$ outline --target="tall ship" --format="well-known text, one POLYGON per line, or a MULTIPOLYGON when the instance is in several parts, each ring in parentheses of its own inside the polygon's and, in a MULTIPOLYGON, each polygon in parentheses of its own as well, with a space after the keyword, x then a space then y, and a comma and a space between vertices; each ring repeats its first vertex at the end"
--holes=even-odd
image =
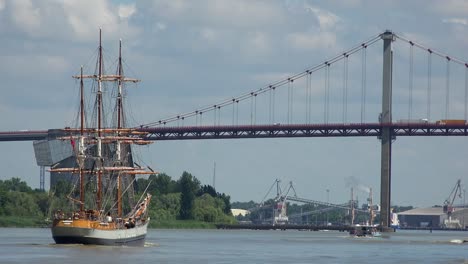
POLYGON ((95 73, 84 75, 82 66, 79 74, 72 77, 79 81, 79 112, 75 121, 75 127, 66 127, 60 140, 69 141, 72 148, 73 166, 52 166, 49 172, 71 177, 71 190, 63 200, 66 209, 55 209, 51 229, 53 238, 57 244, 131 245, 144 245, 147 229, 150 219, 148 215, 148 209, 152 196, 144 190, 142 194, 135 194, 134 187, 137 175, 156 174, 149 166, 143 167, 136 163, 132 154, 132 147, 136 145, 146 145, 152 143, 142 139, 142 134, 135 129, 126 126, 125 89, 129 84, 139 82, 139 79, 129 78, 124 75, 122 57, 122 46, 120 40, 119 47, 119 53, 116 72, 112 74, 107 73, 104 68, 102 42, 100 29, 95 73))

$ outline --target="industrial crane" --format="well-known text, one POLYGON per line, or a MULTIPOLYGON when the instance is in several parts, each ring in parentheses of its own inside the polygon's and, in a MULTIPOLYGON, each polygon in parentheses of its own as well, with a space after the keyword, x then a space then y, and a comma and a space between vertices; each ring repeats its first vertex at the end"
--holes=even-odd
POLYGON ((296 192, 292 184, 292 182, 289 183, 289 188, 285 191, 281 191, 280 187, 279 186, 279 182, 277 179, 277 183, 278 189, 277 196, 275 199, 276 204, 273 210, 273 225, 277 225, 286 224, 288 223, 289 219, 287 215, 287 205, 288 195, 291 189, 294 191, 294 197, 297 197, 296 192))
POLYGON ((446 227, 460 227, 460 224, 458 220, 452 220, 451 216, 454 211, 454 209, 453 204, 457 196, 461 199, 461 181, 462 180, 458 179, 448 198, 444 201, 443 210, 444 213, 446 213, 448 218, 444 223, 446 227))

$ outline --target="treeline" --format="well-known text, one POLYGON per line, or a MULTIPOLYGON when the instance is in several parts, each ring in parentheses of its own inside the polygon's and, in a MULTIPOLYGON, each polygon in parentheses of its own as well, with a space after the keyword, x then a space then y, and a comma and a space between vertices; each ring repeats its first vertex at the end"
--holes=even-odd
POLYGON ((36 189, 34 190, 27 185, 26 182, 22 181, 18 178, 13 178, 9 180, 0 180, 0 226, 33 226, 44 225, 44 219, 48 213, 49 205, 49 198, 48 193, 36 189))
POLYGON ((164 222, 176 220, 193 220, 214 223, 233 223, 235 220, 231 213, 231 209, 230 196, 223 193, 218 193, 212 186, 206 185, 202 185, 199 180, 188 172, 184 172, 178 180, 173 180, 169 175, 162 173, 156 175, 152 175, 147 179, 141 178, 137 180, 137 192, 142 194, 145 190, 149 193, 153 195, 149 213, 150 217, 158 222, 164 222))
MULTIPOLYGON (((212 186, 204 185, 194 176, 187 172, 184 172, 178 180, 174 180, 168 175, 164 173, 149 176, 148 179, 141 178, 136 181, 135 191, 138 195, 142 195, 145 191, 153 195, 148 214, 152 218, 151 227, 186 227, 177 220, 193 220, 184 222, 199 222, 195 226, 200 227, 200 222, 213 223, 233 223, 235 220, 231 213, 230 196, 223 193, 218 193, 212 186)), ((66 198, 70 193, 72 186, 70 182, 59 181, 50 192, 46 192, 30 188, 27 183, 18 178, 13 178, 9 180, 0 180, 0 226, 42 226, 46 224, 45 219, 51 219, 51 214, 58 208, 65 209, 70 207, 71 201, 66 198)))

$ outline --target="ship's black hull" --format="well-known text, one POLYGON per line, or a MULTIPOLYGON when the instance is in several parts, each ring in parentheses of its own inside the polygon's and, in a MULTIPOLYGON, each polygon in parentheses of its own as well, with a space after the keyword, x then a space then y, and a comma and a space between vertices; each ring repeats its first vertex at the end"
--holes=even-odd
POLYGON ((97 238, 85 237, 67 236, 53 237, 54 241, 58 244, 74 244, 95 245, 118 246, 123 246, 121 245, 130 246, 144 246, 145 240, 146 235, 136 237, 123 239, 109 239, 97 238))

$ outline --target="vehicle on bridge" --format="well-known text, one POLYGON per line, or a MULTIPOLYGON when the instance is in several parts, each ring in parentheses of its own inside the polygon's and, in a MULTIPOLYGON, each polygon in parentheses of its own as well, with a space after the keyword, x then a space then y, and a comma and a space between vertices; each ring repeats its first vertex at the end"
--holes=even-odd
POLYGON ((401 123, 418 124, 426 124, 430 121, 428 119, 424 118, 420 119, 401 119, 397 120, 397 123, 401 123))
POLYGON ((436 121, 436 124, 441 125, 464 125, 466 124, 466 120, 462 119, 442 119, 444 120, 440 120, 436 121))

